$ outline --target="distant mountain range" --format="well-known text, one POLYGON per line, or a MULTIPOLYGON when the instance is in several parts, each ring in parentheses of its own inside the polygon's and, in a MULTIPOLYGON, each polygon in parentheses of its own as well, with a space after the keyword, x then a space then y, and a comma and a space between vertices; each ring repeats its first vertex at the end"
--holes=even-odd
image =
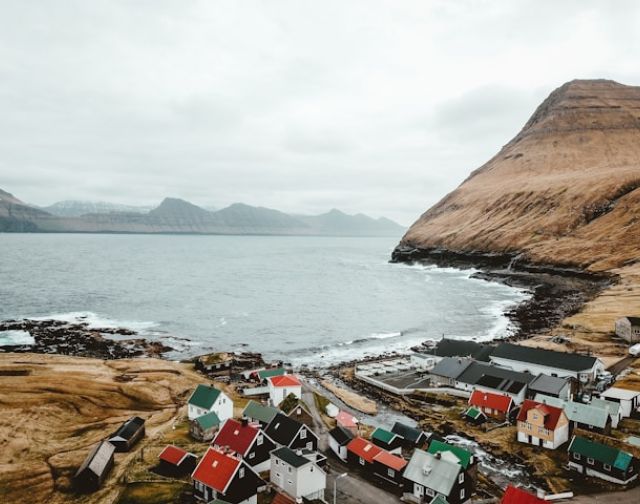
POLYGON ((39 208, 23 202, 11 194, 0 189, 0 232, 75 232, 98 233, 161 233, 283 235, 368 236, 384 236, 399 237, 406 229, 385 217, 375 219, 362 214, 350 215, 335 209, 320 215, 291 215, 272 209, 236 203, 219 210, 203 208, 178 198, 165 198, 158 207, 130 206, 104 202, 62 201, 46 207, 39 208))

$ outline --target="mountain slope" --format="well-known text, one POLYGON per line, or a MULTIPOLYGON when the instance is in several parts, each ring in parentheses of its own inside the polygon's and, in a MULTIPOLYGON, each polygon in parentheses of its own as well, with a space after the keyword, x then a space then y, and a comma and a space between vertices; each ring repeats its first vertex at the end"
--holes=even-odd
POLYGON ((0 232, 31 232, 39 230, 34 221, 47 217, 47 213, 28 205, 9 193, 0 189, 0 232))
POLYGON ((57 202, 51 205, 41 208, 41 210, 60 217, 78 217, 82 215, 88 214, 120 212, 145 213, 151 210, 153 207, 125 205, 107 202, 80 201, 78 200, 67 200, 57 202))
POLYGON ((405 229, 397 223, 383 217, 376 219, 370 217, 363 214, 349 215, 337 209, 334 209, 324 214, 312 216, 304 215, 296 217, 321 234, 326 234, 342 236, 400 236, 405 229))
POLYGON ((596 271, 608 270, 639 260, 640 238, 640 87, 625 86, 612 81, 600 80, 568 82, 554 91, 538 108, 517 136, 501 149, 499 153, 469 176, 460 186, 421 216, 410 228, 401 241, 401 246, 424 249, 437 248, 468 252, 472 251, 521 253, 530 262, 576 266, 596 271))

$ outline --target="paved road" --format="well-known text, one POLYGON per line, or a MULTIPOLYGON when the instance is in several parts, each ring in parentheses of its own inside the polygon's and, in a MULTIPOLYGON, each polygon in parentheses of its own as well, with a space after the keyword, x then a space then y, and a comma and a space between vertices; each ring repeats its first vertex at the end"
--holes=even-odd
POLYGON ((570 504, 636 504, 640 503, 640 485, 630 490, 622 492, 617 492, 589 495, 591 496, 579 496, 566 502, 570 504))

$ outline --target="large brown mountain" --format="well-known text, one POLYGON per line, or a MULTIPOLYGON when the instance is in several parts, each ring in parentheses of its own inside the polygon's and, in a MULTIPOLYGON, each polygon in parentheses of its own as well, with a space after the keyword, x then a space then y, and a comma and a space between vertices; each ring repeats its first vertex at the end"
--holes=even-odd
POLYGON ((574 80, 559 87, 540 105, 520 132, 491 159, 475 171, 455 190, 421 216, 410 228, 401 241, 401 245, 423 249, 442 248, 455 251, 500 252, 521 253, 529 262, 577 266, 592 270, 607 270, 640 260, 640 87, 633 87, 606 80, 574 80))

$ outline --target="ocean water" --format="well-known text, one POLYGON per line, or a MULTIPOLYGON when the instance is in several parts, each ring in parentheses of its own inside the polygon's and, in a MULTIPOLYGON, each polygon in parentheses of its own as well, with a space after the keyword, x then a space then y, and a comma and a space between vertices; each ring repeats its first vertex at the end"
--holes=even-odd
MULTIPOLYGON (((504 337, 513 330, 503 311, 526 298, 528 293, 503 285, 469 278, 472 271, 388 263, 395 240, 386 238, 130 235, 35 234, 0 234, 0 319, 32 317, 84 320, 96 327, 123 326, 137 330, 146 337, 161 339, 176 349, 175 358, 218 350, 255 351, 296 364, 322 365, 393 350, 402 351, 427 339, 439 339, 444 335, 481 341, 504 337)), ((0 344, 26 339, 24 334, 0 333, 0 344)))

